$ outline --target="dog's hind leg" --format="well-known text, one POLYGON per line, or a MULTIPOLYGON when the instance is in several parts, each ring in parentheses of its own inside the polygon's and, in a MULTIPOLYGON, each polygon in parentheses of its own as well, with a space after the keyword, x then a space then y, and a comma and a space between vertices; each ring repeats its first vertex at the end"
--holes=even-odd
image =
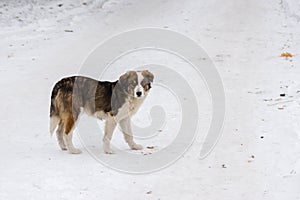
POLYGON ((63 125, 62 120, 60 120, 57 131, 56 132, 57 139, 60 147, 62 150, 67 150, 67 148, 64 142, 63 136, 64 132, 64 123, 63 125))
POLYGON ((76 154, 80 154, 81 152, 81 150, 77 149, 73 146, 72 140, 72 136, 75 125, 75 123, 74 119, 72 115, 68 115, 64 121, 64 136, 63 134, 64 141, 69 153, 76 154))

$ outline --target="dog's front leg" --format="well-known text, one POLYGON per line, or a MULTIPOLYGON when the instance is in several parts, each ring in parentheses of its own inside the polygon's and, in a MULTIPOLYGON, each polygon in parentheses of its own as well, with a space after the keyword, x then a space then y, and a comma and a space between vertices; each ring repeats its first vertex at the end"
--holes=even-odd
POLYGON ((124 135, 125 140, 128 144, 131 149, 136 150, 140 150, 144 148, 141 145, 137 144, 133 141, 133 137, 131 127, 131 122, 129 117, 124 118, 126 119, 122 119, 119 123, 122 131, 124 135))
POLYGON ((105 127, 105 131, 103 139, 103 148, 104 152, 108 154, 112 154, 113 152, 110 147, 110 143, 114 130, 116 126, 116 122, 114 118, 112 116, 108 116, 107 120, 106 121, 105 127))

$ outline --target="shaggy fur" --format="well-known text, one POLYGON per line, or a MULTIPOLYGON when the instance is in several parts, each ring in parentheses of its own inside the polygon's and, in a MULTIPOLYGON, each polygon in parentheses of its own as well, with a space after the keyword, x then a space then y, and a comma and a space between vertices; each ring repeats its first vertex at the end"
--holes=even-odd
POLYGON ((87 77, 79 76, 75 76, 64 78, 55 84, 51 95, 50 118, 50 132, 52 135, 57 127, 56 133, 59 144, 62 150, 67 150, 71 153, 80 153, 81 151, 73 146, 72 141, 72 132, 82 110, 89 115, 94 116, 100 119, 106 120, 105 131, 103 141, 103 148, 106 153, 112 153, 110 146, 110 142, 112 135, 117 123, 119 123, 126 141, 132 150, 142 149, 142 146, 137 144, 133 141, 132 133, 130 123, 130 118, 138 109, 149 92, 154 76, 147 70, 142 71, 129 71, 121 76, 118 81, 113 82, 103 81, 98 81, 87 77))

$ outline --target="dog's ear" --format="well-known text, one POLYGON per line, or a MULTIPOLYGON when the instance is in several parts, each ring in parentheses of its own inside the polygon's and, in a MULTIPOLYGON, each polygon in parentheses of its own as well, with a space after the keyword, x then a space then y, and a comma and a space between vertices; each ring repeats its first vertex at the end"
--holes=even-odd
POLYGON ((119 79, 119 83, 118 83, 124 90, 128 92, 129 78, 130 77, 132 73, 135 73, 132 71, 127 71, 125 74, 121 75, 119 79))
POLYGON ((127 85, 128 82, 129 72, 126 72, 126 73, 120 76, 119 80, 119 84, 122 85, 127 85))
POLYGON ((153 82, 154 76, 150 71, 146 70, 144 70, 143 72, 142 70, 142 74, 149 82, 153 82))

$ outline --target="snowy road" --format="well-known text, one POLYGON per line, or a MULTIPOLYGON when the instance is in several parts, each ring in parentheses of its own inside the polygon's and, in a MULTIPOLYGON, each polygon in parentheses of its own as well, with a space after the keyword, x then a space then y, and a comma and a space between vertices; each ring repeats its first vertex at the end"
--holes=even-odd
MULTIPOLYGON (((1 95, 0 104, 2 108, 0 115, 0 155, 2 159, 0 166, 0 199, 129 199, 133 200, 146 199, 241 199, 245 200, 260 199, 276 200, 287 199, 300 199, 300 92, 299 68, 300 30, 300 3, 296 0, 237 1, 231 0, 198 1, 194 0, 174 1, 118 0, 100 1, 42 1, 39 5, 26 1, 19 2, 2 0, 0 4, 0 75, 1 95), (71 155, 59 150, 56 140, 49 137, 48 129, 49 101, 51 89, 54 83, 62 77, 77 73, 84 60, 97 45, 113 35, 124 31, 144 27, 156 27, 176 31, 185 35, 196 41, 203 47, 214 62, 222 78, 225 89, 226 101, 226 119, 222 136, 213 152, 202 161, 198 156, 204 136, 200 134, 188 152, 173 165, 155 173, 140 175, 132 175, 115 171, 95 161, 83 148, 77 136, 74 143, 84 151, 79 155, 71 155), (280 54, 287 51, 293 54, 293 58, 283 59, 280 54)), ((208 129, 211 109, 205 107, 199 115, 204 122, 199 129, 204 132, 208 129)), ((153 92, 152 98, 159 98, 158 93, 153 92)), ((116 139, 122 135, 115 134, 116 139)), ((204 106, 210 102, 204 101, 204 106)))

